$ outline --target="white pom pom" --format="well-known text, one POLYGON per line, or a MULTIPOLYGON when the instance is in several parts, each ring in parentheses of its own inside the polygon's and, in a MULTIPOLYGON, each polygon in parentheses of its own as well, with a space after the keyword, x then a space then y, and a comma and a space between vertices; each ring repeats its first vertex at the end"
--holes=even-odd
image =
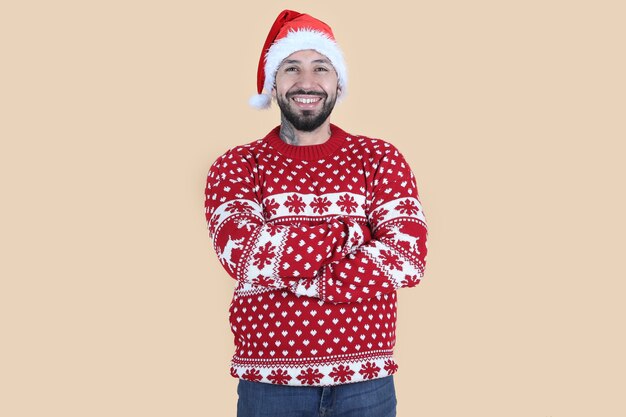
POLYGON ((266 109, 270 107, 272 98, 270 94, 256 94, 249 98, 249 105, 257 109, 266 109))

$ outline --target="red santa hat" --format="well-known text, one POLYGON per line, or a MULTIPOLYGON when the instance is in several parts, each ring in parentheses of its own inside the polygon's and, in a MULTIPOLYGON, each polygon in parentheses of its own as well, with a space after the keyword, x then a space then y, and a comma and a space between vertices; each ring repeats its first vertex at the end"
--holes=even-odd
POLYGON ((338 84, 340 88, 339 99, 346 94, 347 80, 347 71, 342 52, 336 42, 330 27, 325 23, 308 15, 289 10, 283 10, 279 15, 272 26, 265 42, 258 65, 257 82, 257 89, 258 93, 250 98, 249 103, 252 107, 260 109, 269 108, 272 100, 271 92, 274 85, 276 72, 283 60, 293 53, 302 50, 312 49, 325 56, 330 60, 338 75, 338 84))

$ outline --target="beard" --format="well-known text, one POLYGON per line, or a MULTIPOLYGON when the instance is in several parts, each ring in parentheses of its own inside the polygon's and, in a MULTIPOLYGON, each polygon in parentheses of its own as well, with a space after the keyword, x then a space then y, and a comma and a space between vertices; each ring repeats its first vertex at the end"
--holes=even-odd
POLYGON ((303 90, 298 90, 286 93, 285 98, 277 95, 277 103, 285 119, 291 123, 296 130, 304 132, 311 132, 321 126, 331 113, 336 103, 337 94, 330 97, 325 92, 307 92, 303 90), (299 110, 291 107, 291 98, 295 95, 305 95, 322 97, 324 104, 317 114, 315 110, 299 110))

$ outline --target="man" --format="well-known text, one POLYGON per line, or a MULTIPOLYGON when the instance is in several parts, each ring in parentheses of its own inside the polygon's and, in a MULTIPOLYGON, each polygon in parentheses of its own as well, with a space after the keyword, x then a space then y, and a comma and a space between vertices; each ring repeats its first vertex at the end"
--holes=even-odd
POLYGON ((424 273, 427 230, 413 174, 403 156, 388 142, 348 133, 330 123, 330 115, 337 99, 346 94, 347 72, 341 52, 328 25, 308 15, 286 10, 278 16, 267 38, 258 66, 258 94, 250 100, 256 108, 268 108, 274 98, 281 111, 281 124, 259 140, 233 148, 217 159, 209 171, 206 189, 206 215, 210 235, 222 266, 238 282, 229 311, 236 347, 230 373, 239 380, 238 416, 393 416, 397 406, 392 376, 398 368, 392 356, 396 338, 396 289, 417 285, 424 273))

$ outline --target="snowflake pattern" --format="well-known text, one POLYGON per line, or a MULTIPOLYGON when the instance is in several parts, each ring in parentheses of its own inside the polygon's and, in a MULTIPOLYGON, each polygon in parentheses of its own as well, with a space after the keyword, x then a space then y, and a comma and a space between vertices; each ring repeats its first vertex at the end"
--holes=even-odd
POLYGON ((405 277, 400 284, 404 287, 413 287, 417 285, 420 281, 420 279, 418 275, 405 275, 405 277))
POLYGON ((361 369, 359 372, 363 377, 365 379, 373 379, 377 377, 379 372, 380 372, 381 368, 377 366, 374 362, 366 362, 366 363, 362 365, 361 369))
POLYGON ((392 360, 386 360, 384 364, 384 369, 387 371, 388 375, 391 375, 396 373, 398 369, 398 365, 392 360))
POLYGON ((230 213, 236 213, 240 212, 244 213, 248 213, 252 211, 252 207, 247 202, 241 201, 233 201, 226 207, 226 211, 230 213))
POLYGON ((339 199, 336 204, 341 207, 342 210, 346 213, 350 213, 355 212, 358 205, 354 197, 348 194, 343 194, 339 199))
POLYGON ((332 371, 329 375, 333 378, 334 382, 339 382, 344 383, 351 380, 355 372, 346 365, 340 365, 337 367, 333 367, 332 371))
POLYGON ((389 211, 385 209, 381 209, 376 211, 372 214, 370 221, 373 227, 376 227, 380 221, 382 221, 389 212, 389 211))
POLYGON ((252 368, 250 369, 249 369, 242 375, 242 379, 256 382, 260 381, 262 379, 262 375, 260 374, 259 370, 252 368))
POLYGON ((273 384, 284 385, 288 384, 288 383, 292 378, 287 372, 286 370, 280 369, 276 369, 278 370, 273 370, 267 377, 267 379, 271 381, 273 384))
POLYGON ((287 199, 284 206, 288 206, 289 212, 296 213, 296 214, 302 212, 306 206, 306 204, 301 197, 295 194, 291 194, 287 199))
POLYGON ((274 250, 276 249, 275 246, 272 246, 271 242, 267 242, 266 244, 260 247, 258 251, 254 255, 254 265, 261 269, 270 264, 272 259, 275 255, 274 250))
POLYGON ((252 280, 252 284, 255 285, 264 287, 268 287, 275 286, 277 282, 273 278, 262 275, 258 275, 257 277, 252 280))
POLYGON ((276 214, 277 211, 280 206, 279 205, 274 199, 268 199, 264 204, 264 214, 266 219, 276 214))
POLYGON ((398 210, 401 214, 410 215, 416 215, 419 211, 419 209, 416 204, 415 201, 408 199, 402 201, 396 206, 396 210, 398 210))
POLYGON ((356 235, 355 235, 351 237, 350 242, 350 246, 354 248, 355 247, 359 246, 361 243, 361 237, 356 235))
POLYGON ((394 269, 401 270, 402 268, 400 259, 389 250, 381 250, 380 253, 382 263, 389 267, 389 268, 394 269))
POLYGON ((302 370, 300 374, 296 378, 301 381, 301 384, 313 385, 314 384, 319 384, 323 376, 316 367, 314 370, 313 368, 307 368, 306 370, 302 370))
POLYGON ((331 205, 331 203, 327 197, 315 197, 311 203, 311 207, 313 208, 313 212, 315 213, 322 214, 328 211, 328 210, 331 205))

